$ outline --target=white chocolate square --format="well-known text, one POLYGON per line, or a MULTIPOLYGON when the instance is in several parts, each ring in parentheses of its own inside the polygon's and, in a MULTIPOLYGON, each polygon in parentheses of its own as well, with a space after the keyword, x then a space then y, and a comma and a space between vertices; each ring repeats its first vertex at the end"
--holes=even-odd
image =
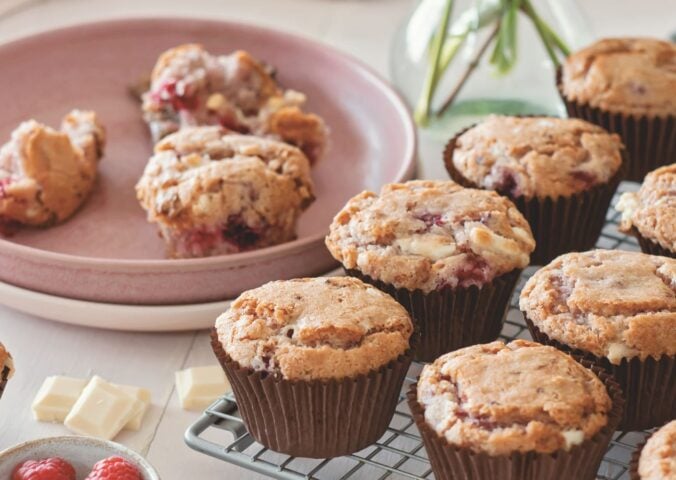
POLYGON ((203 410, 221 396, 230 391, 230 387, 223 370, 219 365, 210 366, 196 367, 176 372, 176 387, 182 408, 188 410, 203 410))
POLYGON ((75 433, 96 437, 109 440, 113 438, 135 417, 143 410, 143 403, 100 377, 94 376, 86 386, 63 423, 75 433))
POLYGON ((113 386, 121 390, 136 399, 142 402, 142 407, 140 412, 125 425, 124 429, 128 430, 139 431, 142 425, 143 419, 151 403, 151 395, 150 391, 144 388, 133 386, 113 384, 113 386))
POLYGON ((32 404, 32 410, 34 418, 39 421, 46 422, 55 422, 62 423, 81 394, 87 384, 87 380, 83 379, 60 376, 50 376, 45 379, 32 404))

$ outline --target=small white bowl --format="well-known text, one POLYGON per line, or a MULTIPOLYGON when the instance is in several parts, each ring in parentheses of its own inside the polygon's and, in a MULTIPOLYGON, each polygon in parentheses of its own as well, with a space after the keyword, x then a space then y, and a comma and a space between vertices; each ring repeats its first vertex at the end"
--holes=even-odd
POLYGON ((59 457, 69 462, 75 468, 78 480, 83 479, 87 476, 96 462, 111 456, 119 456, 133 463, 142 474, 144 480, 160 480, 158 473, 145 459, 135 452, 124 446, 113 442, 86 437, 70 436, 62 436, 39 439, 25 442, 14 446, 0 452, 0 479, 9 479, 16 465, 27 460, 35 460, 53 457, 59 457))

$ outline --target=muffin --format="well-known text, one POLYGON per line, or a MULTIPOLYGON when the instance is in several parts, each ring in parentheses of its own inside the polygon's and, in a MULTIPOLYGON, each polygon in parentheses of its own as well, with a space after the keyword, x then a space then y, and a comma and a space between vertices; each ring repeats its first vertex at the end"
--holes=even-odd
POLYGON ((467 189, 451 181, 411 181, 406 183, 385 185, 378 194, 366 191, 352 198, 333 220, 325 243, 333 257, 341 263, 348 274, 360 278, 390 294, 405 306, 419 326, 422 337, 415 357, 428 362, 444 353, 465 346, 493 340, 499 335, 509 301, 521 271, 529 262, 529 256, 535 245, 528 223, 511 202, 495 193, 476 189, 467 189))
POLYGON ((252 136, 229 134, 220 127, 196 127, 182 129, 158 142, 141 178, 136 186, 137 197, 141 205, 147 212, 149 222, 157 224, 160 234, 167 244, 168 256, 176 258, 200 257, 241 252, 278 244, 295 239, 296 224, 300 215, 314 200, 308 160, 300 150, 282 142, 252 136))
POLYGON ((646 38, 613 38, 600 40, 568 57, 558 75, 558 88, 570 116, 585 119, 621 136, 629 152, 629 164, 626 179, 640 182, 646 173, 660 166, 672 163, 676 155, 676 50, 676 44, 661 40, 646 38))
POLYGON ((616 207, 622 214, 620 230, 637 238, 643 252, 655 255, 661 255, 675 258, 676 252, 676 163, 658 169, 648 174, 638 192, 627 192, 622 195, 616 207))
POLYGON ((621 424, 623 430, 641 430, 657 426, 676 417, 676 378, 674 374, 674 357, 676 353, 676 260, 634 252, 596 250, 587 252, 563 255, 534 274, 522 289, 520 305, 534 339, 586 358, 613 374, 626 396, 625 416, 621 424))
POLYGON ((93 188, 97 175, 97 164, 103 153, 105 141, 105 132, 95 113, 90 111, 74 110, 64 117, 59 132, 32 119, 24 122, 12 132, 10 140, 0 148, 0 226, 9 233, 19 226, 45 227, 67 220, 83 204, 93 188))
POLYGON ((150 88, 143 96, 143 114, 155 142, 185 126, 219 125, 238 132, 269 136, 296 146, 302 150, 313 163, 321 157, 326 148, 327 140, 327 129, 321 117, 301 110, 307 99, 301 92, 282 89, 274 78, 274 70, 260 62, 244 51, 237 51, 229 55, 216 56, 211 54, 198 44, 186 44, 168 50, 160 56, 152 72, 150 88))
POLYGON ((424 367, 417 383, 412 386, 408 394, 408 402, 427 451, 436 479, 458 478, 478 480, 553 480, 564 479, 593 480, 622 413, 621 391, 612 378, 599 369, 598 374, 578 363, 571 357, 551 347, 524 340, 516 340, 507 344, 499 341, 468 347, 446 354, 424 367))
POLYGON ((653 433, 644 445, 643 445, 634 453, 630 467, 631 480, 671 480, 676 479, 676 419, 672 421, 653 433))
POLYGON ((387 429, 398 401, 399 393, 412 357, 410 346, 413 329, 411 320, 405 309, 387 295, 355 278, 343 277, 324 277, 271 282, 241 295, 217 321, 212 337, 212 346, 231 384, 248 431, 259 443, 275 451, 294 456, 317 458, 329 458, 359 451, 379 439, 387 429))
POLYGON ((529 222, 536 242, 536 250, 531 256, 531 264, 545 264, 562 253, 587 250, 595 245, 603 227, 606 213, 621 177, 623 147, 617 135, 611 134, 599 127, 580 120, 549 117, 523 117, 489 116, 486 120, 460 133, 449 142, 444 153, 445 165, 452 179, 467 187, 494 190, 511 199, 529 222))
POLYGON ((0 341, 0 398, 2 397, 8 381, 14 373, 14 367, 13 360, 11 355, 0 341))

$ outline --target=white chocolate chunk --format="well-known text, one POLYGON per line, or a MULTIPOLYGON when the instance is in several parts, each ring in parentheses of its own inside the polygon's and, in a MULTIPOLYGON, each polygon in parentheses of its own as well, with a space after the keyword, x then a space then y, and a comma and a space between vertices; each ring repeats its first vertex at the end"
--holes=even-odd
POLYGON ((100 377, 94 376, 86 386, 63 423, 75 433, 109 440, 113 438, 135 417, 143 410, 143 403, 100 377))
POLYGON ((83 379, 60 376, 50 376, 45 379, 33 402, 32 407, 33 416, 36 420, 44 422, 57 422, 62 423, 81 394, 87 384, 87 380, 83 379))
POLYGON ((469 232, 470 246, 473 251, 480 255, 486 256, 493 255, 513 259, 513 262, 522 267, 528 265, 530 259, 528 254, 523 252, 515 240, 498 235, 483 225, 479 224, 472 224, 469 232))
POLYGON ((611 363, 615 364, 619 364, 623 358, 627 358, 635 356, 638 353, 633 349, 622 343, 610 343, 608 346, 608 352, 607 357, 611 363))
POLYGON ((426 235, 415 235, 407 238, 403 238, 396 240, 395 244, 401 249, 403 253, 423 256, 435 261, 448 257, 454 254, 457 246, 447 236, 428 234, 426 235))
POLYGON ((573 446, 581 444, 584 440, 584 432, 581 430, 567 430, 562 432, 565 442, 565 447, 567 451, 573 446))
POLYGON ((217 365, 211 366, 196 367, 176 372, 176 388, 182 408, 188 410, 203 410, 221 396, 230 391, 230 386, 221 367, 217 365))
POLYGON ((639 207, 639 203, 637 194, 633 192, 626 192, 621 195, 619 200, 616 205, 616 210, 622 213, 621 219, 622 223, 631 222, 631 219, 634 213, 639 207))
POLYGON ((139 431, 141 427, 143 419, 151 403, 151 394, 149 390, 134 386, 122 385, 114 384, 114 386, 136 399, 142 402, 142 410, 125 425, 124 429, 128 430, 139 431))

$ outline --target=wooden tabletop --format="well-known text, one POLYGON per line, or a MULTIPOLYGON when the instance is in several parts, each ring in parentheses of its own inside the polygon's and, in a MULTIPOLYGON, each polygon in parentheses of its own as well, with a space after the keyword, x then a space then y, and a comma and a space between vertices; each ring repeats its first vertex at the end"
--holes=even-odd
MULTIPOLYGON (((56 373, 85 378, 95 373, 116 382, 146 387, 152 391, 153 403, 140 432, 124 432, 116 439, 146 456, 166 480, 192 478, 196 479, 229 478, 258 479, 262 477, 190 450, 183 442, 183 432, 199 415, 180 409, 174 387, 174 371, 184 368, 215 363, 206 332, 147 334, 115 332, 61 325, 0 307, 0 338, 16 358, 17 372, 0 403, 0 450, 25 440, 69 433, 63 426, 34 422, 31 417, 30 404, 45 377, 56 373)), ((316 39, 359 57, 381 73, 386 74, 390 42, 396 28, 416 0, 209 0, 51 0, 0 0, 0 43, 51 28, 87 21, 134 16, 192 16, 241 20, 289 31, 316 39)), ((643 35, 665 36, 676 27, 669 22, 676 17, 672 0, 646 0, 640 3, 609 0, 585 0, 584 6, 597 35, 643 35)), ((421 136, 421 162, 439 158, 441 145, 421 136)))

